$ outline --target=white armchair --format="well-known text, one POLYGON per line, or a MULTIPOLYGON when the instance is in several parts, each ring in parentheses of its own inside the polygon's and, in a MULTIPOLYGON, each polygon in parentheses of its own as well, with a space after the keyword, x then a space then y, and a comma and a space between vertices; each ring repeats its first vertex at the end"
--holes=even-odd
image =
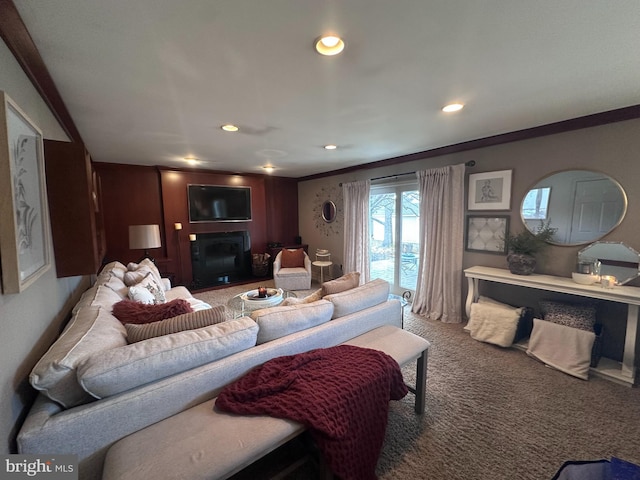
POLYGON ((311 288, 311 280, 312 276, 311 267, 311 261, 306 253, 303 250, 304 258, 304 267, 300 267, 282 268, 282 251, 276 255, 273 265, 273 275, 276 288, 281 288, 285 290, 307 290, 311 288))

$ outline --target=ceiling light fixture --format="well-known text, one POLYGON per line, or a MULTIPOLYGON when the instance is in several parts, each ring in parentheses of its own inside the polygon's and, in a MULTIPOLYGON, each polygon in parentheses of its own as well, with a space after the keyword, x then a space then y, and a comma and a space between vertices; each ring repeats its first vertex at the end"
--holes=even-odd
POLYGON ((337 149, 337 145, 329 144, 330 145, 326 145, 323 147, 327 150, 333 150, 337 149))
POLYGON ((262 168, 268 173, 272 173, 274 169, 275 168, 271 165, 266 165, 262 168))
POLYGON ((324 35, 316 39, 315 46, 316 51, 322 55, 329 56, 336 55, 340 53, 344 50, 345 44, 343 40, 339 37, 335 35, 324 35))
POLYGON ((464 108, 464 104, 458 103, 454 103, 446 105, 442 109, 442 111, 449 113, 459 111, 464 108))
POLYGON ((238 127, 232 124, 226 124, 221 126, 221 129, 228 132, 236 132, 240 129, 238 127))
POLYGON ((199 160, 198 158, 194 157, 184 157, 184 160, 189 163, 192 164, 197 164, 199 160))

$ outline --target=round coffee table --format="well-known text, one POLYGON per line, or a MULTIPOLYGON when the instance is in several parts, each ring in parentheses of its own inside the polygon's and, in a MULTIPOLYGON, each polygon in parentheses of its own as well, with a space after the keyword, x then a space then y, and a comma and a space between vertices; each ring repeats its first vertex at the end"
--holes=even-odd
POLYGON ((233 312, 233 318, 238 318, 249 314, 253 311, 259 309, 273 307, 281 304, 285 298, 297 297, 296 293, 292 291, 281 289, 268 288, 268 293, 276 292, 265 299, 256 298, 257 290, 250 290, 236 295, 227 302, 227 307, 233 312))

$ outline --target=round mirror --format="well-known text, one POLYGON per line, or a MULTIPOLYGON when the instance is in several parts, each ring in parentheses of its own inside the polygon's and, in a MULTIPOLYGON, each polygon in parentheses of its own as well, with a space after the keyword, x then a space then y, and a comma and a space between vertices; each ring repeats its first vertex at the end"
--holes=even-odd
POLYGON ((558 245, 578 245, 593 242, 607 234, 620 224, 626 212, 627 206, 627 197, 621 185, 613 179, 602 173, 583 170, 571 170, 552 174, 539 181, 528 190, 522 202, 520 211, 522 220, 526 228, 534 234, 543 222, 558 230, 550 243, 558 245))
POLYGON ((328 223, 332 223, 336 218, 336 204, 332 201, 328 200, 323 203, 322 208, 322 217, 324 221, 328 223))

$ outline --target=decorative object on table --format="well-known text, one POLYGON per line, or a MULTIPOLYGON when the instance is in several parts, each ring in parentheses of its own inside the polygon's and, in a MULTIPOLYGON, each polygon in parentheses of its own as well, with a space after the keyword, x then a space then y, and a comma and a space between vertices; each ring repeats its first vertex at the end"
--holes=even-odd
POLYGON ((507 215, 491 216, 479 215, 467 215, 465 250, 485 253, 506 254, 506 244, 504 240, 509 230, 509 223, 510 217, 507 215))
POLYGON ((610 275, 615 276, 618 285, 624 285, 640 276, 640 254, 634 249, 621 242, 596 241, 578 252, 578 262, 597 262, 597 275, 610 275))
POLYGON ((160 234, 159 225, 129 225, 129 248, 132 250, 140 249, 144 250, 144 255, 138 262, 138 263, 146 258, 148 258, 155 263, 155 259, 149 254, 149 250, 162 247, 160 234))
POLYGON ((261 277, 267 275, 269 271, 269 260, 271 256, 267 253, 262 253, 258 254, 252 254, 252 275, 261 277))
POLYGON ((502 171, 486 172, 469 175, 468 210, 510 210, 511 186, 512 170, 504 170, 502 171))
POLYGON ((617 281, 616 277, 611 275, 604 275, 600 277, 600 282, 602 287, 605 288, 612 288, 616 285, 617 281))
POLYGON ((574 282, 583 285, 592 285, 600 281, 600 276, 590 273, 586 273, 572 272, 572 278, 574 282))
POLYGON ((551 227, 549 221, 545 222, 541 221, 535 235, 527 230, 523 230, 516 234, 509 233, 504 239, 505 247, 508 252, 507 259, 510 272, 514 274, 523 275, 530 275, 534 270, 537 263, 536 255, 542 252, 549 245, 549 241, 555 233, 556 229, 551 227))
POLYGON ((278 289, 262 287, 258 287, 258 289, 248 291, 240 295, 240 297, 245 303, 243 306, 243 310, 253 310, 275 306, 281 303, 283 299, 283 290, 279 288, 278 289), (265 296, 261 296, 261 289, 263 290, 262 295, 265 296))
POLYGON ((331 254, 328 250, 324 249, 316 249, 316 260, 311 264, 320 268, 320 284, 324 283, 324 268, 330 267, 334 264, 331 260, 331 254))
POLYGON ((6 294, 22 292, 48 270, 51 265, 47 227, 48 209, 46 195, 42 132, 6 94, 0 90, 0 252, 3 292, 6 294))

